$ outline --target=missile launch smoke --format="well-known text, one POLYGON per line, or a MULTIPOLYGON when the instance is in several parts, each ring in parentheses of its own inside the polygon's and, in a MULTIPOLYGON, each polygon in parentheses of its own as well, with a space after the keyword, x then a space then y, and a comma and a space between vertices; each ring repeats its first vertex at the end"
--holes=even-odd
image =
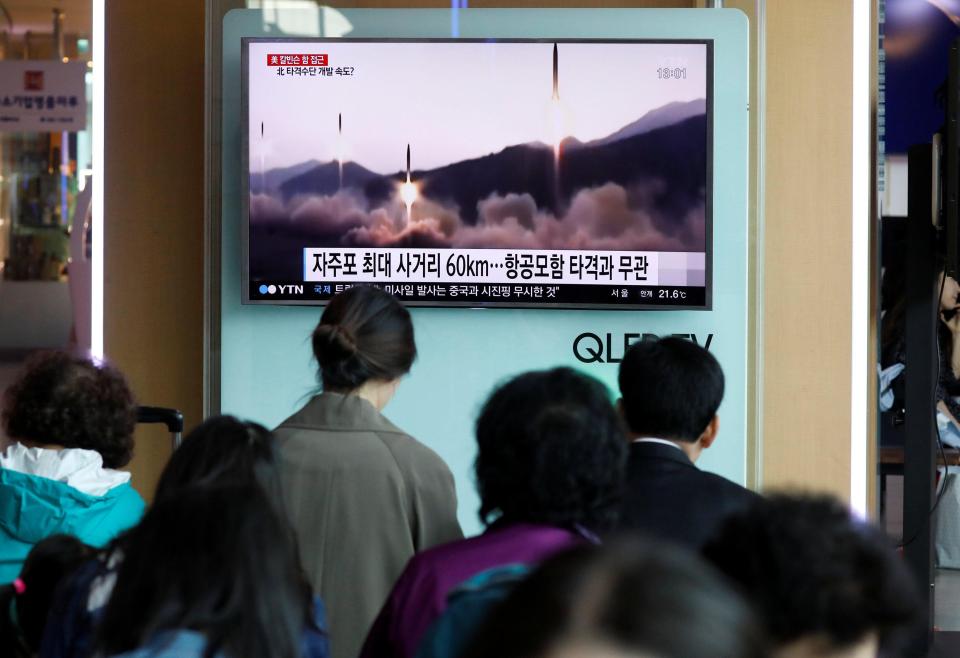
POLYGON ((667 224, 654 208, 653 200, 662 184, 655 182, 628 189, 613 183, 578 191, 561 217, 539 207, 529 194, 491 195, 478 204, 476 224, 463 222, 458 209, 423 197, 418 198, 410 221, 405 220, 410 208, 398 193, 387 203, 371 210, 363 196, 346 190, 331 196, 297 196, 285 203, 267 194, 252 195, 250 213, 254 226, 280 225, 314 242, 308 246, 432 247, 684 251, 704 251, 705 219, 702 206, 694 205, 680 221, 667 224))

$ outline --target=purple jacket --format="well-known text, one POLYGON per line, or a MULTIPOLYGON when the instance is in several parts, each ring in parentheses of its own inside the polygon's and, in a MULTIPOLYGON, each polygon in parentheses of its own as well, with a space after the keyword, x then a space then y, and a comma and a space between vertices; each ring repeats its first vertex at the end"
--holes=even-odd
POLYGON ((495 567, 512 564, 536 564, 556 553, 583 543, 586 539, 573 531, 556 527, 527 524, 495 525, 479 536, 438 546, 422 552, 411 558, 372 627, 362 650, 361 658, 414 658, 419 644, 429 627, 445 610, 448 593, 464 581, 479 573, 495 567))

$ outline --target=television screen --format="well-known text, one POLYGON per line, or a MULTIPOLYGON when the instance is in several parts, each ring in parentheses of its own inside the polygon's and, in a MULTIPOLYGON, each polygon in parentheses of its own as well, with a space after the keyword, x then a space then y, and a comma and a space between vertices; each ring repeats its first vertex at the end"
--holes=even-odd
POLYGON ((695 41, 244 39, 245 163, 244 302, 323 304, 339 291, 357 284, 379 285, 411 305, 594 308, 710 308, 712 43, 695 41))

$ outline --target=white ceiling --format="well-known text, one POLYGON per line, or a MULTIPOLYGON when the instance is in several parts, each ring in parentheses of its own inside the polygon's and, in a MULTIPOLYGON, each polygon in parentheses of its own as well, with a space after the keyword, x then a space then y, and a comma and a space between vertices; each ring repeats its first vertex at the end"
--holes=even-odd
MULTIPOLYGON (((21 34, 28 31, 50 34, 52 30, 53 8, 61 8, 65 13, 65 32, 89 37, 92 21, 92 0, 0 0, 0 4, 6 7, 14 22, 14 33, 21 34)), ((0 30, 7 30, 8 24, 0 13, 0 30)))

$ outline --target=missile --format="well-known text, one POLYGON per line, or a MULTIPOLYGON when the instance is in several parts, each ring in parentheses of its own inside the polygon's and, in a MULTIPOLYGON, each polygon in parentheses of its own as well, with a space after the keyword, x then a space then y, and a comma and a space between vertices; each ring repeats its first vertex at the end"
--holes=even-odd
POLYGON ((418 190, 416 185, 411 182, 411 158, 410 145, 408 142, 406 157, 406 182, 401 184, 399 188, 400 197, 404 204, 406 209, 406 220, 408 225, 411 225, 413 220, 412 211, 412 207, 418 196, 418 190))
POLYGON ((338 136, 336 145, 337 153, 338 175, 338 189, 343 189, 343 170, 344 150, 344 146, 342 134, 342 113, 338 113, 338 136))
POLYGON ((552 97, 555 101, 559 99, 558 82, 558 47, 556 42, 553 47, 553 93, 552 97))
POLYGON ((261 122, 261 138, 263 138, 264 134, 264 122, 261 122))

